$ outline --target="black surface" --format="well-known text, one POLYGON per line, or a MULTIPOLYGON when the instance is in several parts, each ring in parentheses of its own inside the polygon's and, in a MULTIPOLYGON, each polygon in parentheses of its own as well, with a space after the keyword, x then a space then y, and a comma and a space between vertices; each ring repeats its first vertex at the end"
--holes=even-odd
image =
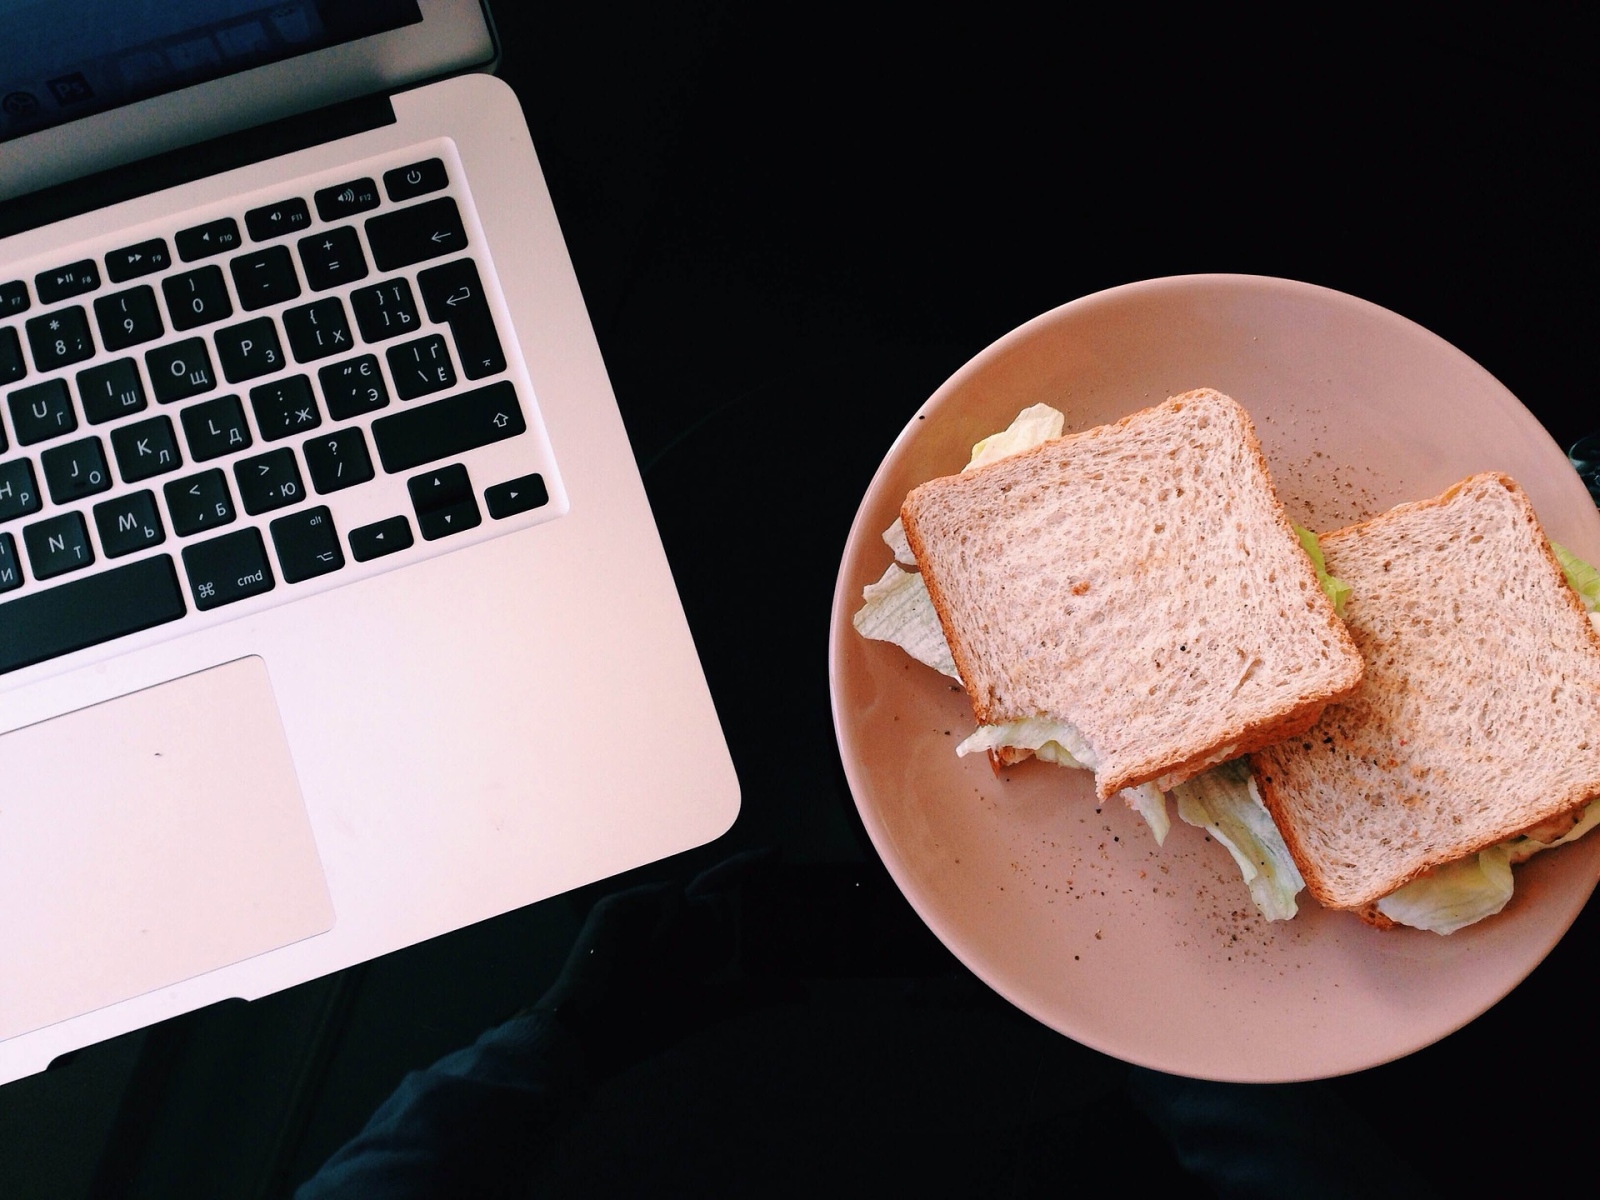
MULTIPOLYGON (((499 6, 504 70, 522 100, 741 777, 742 815, 721 842, 633 877, 679 879, 741 848, 776 847, 788 873, 784 917, 768 926, 761 951, 807 983, 803 1001, 691 1038, 610 1090, 545 1167, 549 1194, 1064 1194, 1104 1167, 1125 1191, 1204 1195, 1117 1087, 1118 1067, 1014 1013, 928 938, 875 863, 842 779, 830 724, 824 648, 834 576, 854 509, 882 454, 914 408, 972 354, 1020 322, 1090 291, 1143 278, 1208 270, 1281 275, 1347 291, 1419 321, 1472 356, 1524 401, 1564 447, 1595 428, 1596 194, 1589 188, 1597 89, 1578 18, 1524 9, 1484 19, 1426 5, 1401 18, 1305 14, 1244 24, 1209 9, 1191 18, 1017 9, 766 8, 703 0, 675 6, 499 6), (781 597, 752 612, 744 577, 781 580, 781 597), (865 908, 844 903, 840 871, 854 871, 873 893, 865 908)), ((16 1180, 8 1195, 280 1195, 353 1133, 398 1080, 534 999, 553 979, 585 910, 623 880, 599 884, 251 1005, 220 1006, 87 1051, 57 1071, 0 1089, 16 1180)), ((1597 1051, 1583 1033, 1600 912, 1592 902, 1546 963, 1494 1010, 1431 1048, 1333 1085, 1372 1125, 1350 1154, 1392 1153, 1453 1196, 1524 1195, 1591 1178, 1567 1087, 1594 1077, 1597 1051)))

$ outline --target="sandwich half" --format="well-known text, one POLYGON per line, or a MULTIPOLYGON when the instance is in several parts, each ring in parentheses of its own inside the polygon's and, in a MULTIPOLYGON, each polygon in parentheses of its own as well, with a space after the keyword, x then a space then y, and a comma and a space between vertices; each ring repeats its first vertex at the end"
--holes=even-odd
MULTIPOLYGON (((1093 771, 1100 798, 1149 783, 1164 790, 1218 763, 1302 733, 1360 682, 1363 663, 1278 498, 1249 417, 1235 400, 1203 388, 1105 426, 1063 437, 914 489, 900 509, 905 536, 980 727, 1001 731, 1031 722, 1060 732, 1053 739, 1093 771)), ((1035 747, 999 732, 985 744, 997 761, 1014 761, 1035 747)))
POLYGON ((1408 886, 1468 863, 1470 882, 1481 895, 1483 877, 1510 899, 1510 865, 1534 850, 1571 837, 1600 786, 1600 639, 1520 487, 1505 475, 1485 472, 1462 481, 1433 499, 1399 507, 1367 522, 1319 538, 1328 569, 1352 587, 1344 616, 1367 669, 1360 685, 1301 736, 1259 750, 1249 761, 1259 791, 1312 895, 1328 907, 1351 910, 1381 927, 1400 921, 1446 932, 1488 913, 1480 909, 1417 920, 1407 906, 1408 886))

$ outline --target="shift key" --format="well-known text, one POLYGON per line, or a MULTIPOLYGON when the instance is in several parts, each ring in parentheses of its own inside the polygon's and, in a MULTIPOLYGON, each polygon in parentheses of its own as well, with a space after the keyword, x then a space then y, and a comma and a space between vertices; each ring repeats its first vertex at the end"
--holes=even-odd
POLYGON ((454 456, 526 432, 526 424, 514 389, 510 381, 503 381, 374 420, 371 430, 385 472, 395 473, 454 456))

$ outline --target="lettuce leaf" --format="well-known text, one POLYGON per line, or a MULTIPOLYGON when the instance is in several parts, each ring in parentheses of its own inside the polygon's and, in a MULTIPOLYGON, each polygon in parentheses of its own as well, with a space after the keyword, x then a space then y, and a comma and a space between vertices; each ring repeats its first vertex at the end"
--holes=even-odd
POLYGON ((1170 828, 1170 819, 1165 794, 1156 784, 1151 783, 1123 790, 1117 794, 1145 820, 1151 829, 1158 846, 1163 845, 1170 828))
POLYGON ((1501 911, 1510 900, 1513 890, 1511 860, 1504 845, 1489 848, 1474 856, 1436 868, 1431 874, 1413 881, 1376 902, 1379 911, 1398 923, 1446 935, 1501 911))
POLYGON ((1293 525, 1301 545, 1311 559, 1323 591, 1333 605, 1337 615, 1343 617, 1345 602, 1351 591, 1349 584, 1330 575, 1326 569, 1325 559, 1316 536, 1312 531, 1298 525, 1293 525))
MULTIPOLYGON (((1068 723, 1044 717, 1032 717, 996 725, 982 726, 956 747, 958 755, 1012 748, 1032 750, 1036 758, 1062 766, 1092 770, 1097 761, 1096 755, 1077 729, 1068 723)), ((1119 791, 1118 797, 1145 820, 1160 846, 1171 829, 1165 794, 1153 783, 1119 791)))
POLYGON ((955 748, 958 756, 979 752, 989 752, 1009 747, 1030 750, 1041 760, 1064 766, 1093 770, 1098 759, 1079 731, 1069 723, 1041 716, 1036 716, 999 724, 980 726, 955 748))
POLYGON ((962 470, 969 471, 1029 449, 1060 436, 1064 427, 1064 414, 1048 405, 1036 404, 1021 411, 1006 430, 986 437, 973 446, 970 461, 962 470))
POLYGON ((1600 611, 1600 572, 1559 544, 1551 540, 1550 545, 1560 563, 1568 583, 1577 594, 1589 613, 1600 611))
POLYGON ((1180 817, 1188 824, 1204 828, 1229 851, 1238 866, 1258 909, 1267 920, 1289 920, 1298 913, 1296 897, 1305 884, 1272 818, 1263 805, 1244 758, 1219 765, 1173 788, 1180 817))
POLYGON ((879 581, 863 588, 864 605, 852 618, 853 625, 862 636, 895 644, 915 659, 958 681, 959 675, 936 612, 920 574, 891 564, 879 581))

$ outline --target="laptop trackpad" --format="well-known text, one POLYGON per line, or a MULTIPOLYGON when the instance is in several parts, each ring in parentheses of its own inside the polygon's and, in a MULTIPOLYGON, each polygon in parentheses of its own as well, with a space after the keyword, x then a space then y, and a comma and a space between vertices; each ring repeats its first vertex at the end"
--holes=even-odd
POLYGON ((0 736, 0 1040, 175 983, 327 930, 335 923, 332 905, 264 663, 253 656, 0 736))

